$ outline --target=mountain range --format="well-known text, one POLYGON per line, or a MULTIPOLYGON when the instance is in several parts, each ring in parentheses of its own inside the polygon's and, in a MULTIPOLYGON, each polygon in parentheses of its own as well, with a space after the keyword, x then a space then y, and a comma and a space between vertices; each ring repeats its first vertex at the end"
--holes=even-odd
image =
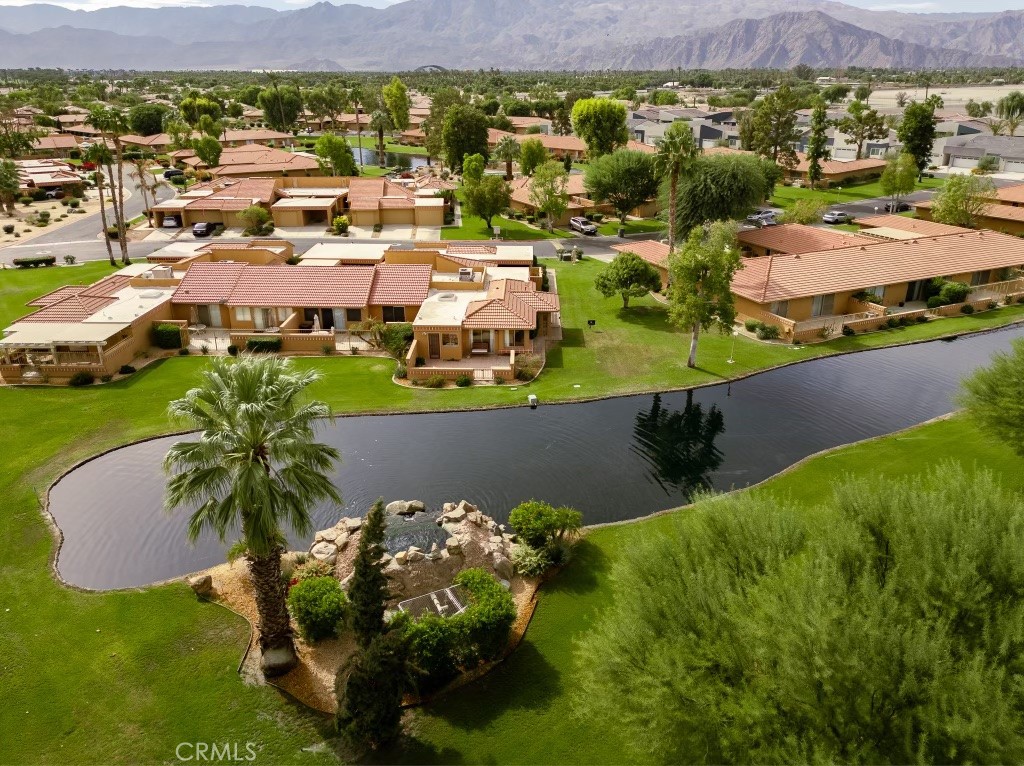
POLYGON ((86 12, 45 4, 0 7, 0 67, 56 67, 74 69, 198 69, 405 70, 431 65, 449 68, 559 69, 788 68, 802 63, 817 67, 852 66, 913 69, 1006 66, 1024 61, 1024 12, 941 14, 913 14, 857 8, 829 0, 721 0, 712 7, 697 0, 410 0, 384 8, 324 3, 285 12, 258 6, 234 5, 147 8, 119 7, 86 12))

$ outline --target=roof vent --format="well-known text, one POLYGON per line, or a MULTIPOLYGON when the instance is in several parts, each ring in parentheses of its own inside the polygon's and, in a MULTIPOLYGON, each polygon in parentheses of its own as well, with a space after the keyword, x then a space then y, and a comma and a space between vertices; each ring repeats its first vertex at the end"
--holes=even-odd
POLYGON ((157 290, 148 290, 141 293, 139 297, 149 299, 154 299, 162 297, 163 293, 157 290))
POLYGON ((438 301, 453 302, 457 301, 457 296, 453 293, 443 293, 438 296, 438 301))

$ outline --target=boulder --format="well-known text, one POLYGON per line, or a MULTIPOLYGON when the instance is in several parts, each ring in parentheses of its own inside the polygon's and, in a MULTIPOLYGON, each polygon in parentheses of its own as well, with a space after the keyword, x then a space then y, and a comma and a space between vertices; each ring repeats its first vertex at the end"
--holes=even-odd
POLYGON ((493 566, 495 574, 501 579, 510 581, 513 576, 513 568, 509 559, 500 553, 493 553, 493 566))
POLYGON ((455 537, 449 537, 445 543, 445 550, 450 554, 457 555, 462 553, 462 547, 460 541, 455 537))
POLYGON ((379 561, 386 566, 394 559, 389 553, 384 553, 379 561))
POLYGON ((504 538, 500 535, 492 535, 489 539, 490 543, 500 546, 504 542, 504 538))
POLYGON ((466 518, 467 512, 461 508, 456 508, 455 510, 445 513, 443 517, 445 521, 457 523, 466 518))
POLYGON ((425 512, 426 507, 423 501, 417 500, 408 501, 408 506, 410 513, 425 512))
POLYGON ((395 563, 403 566, 407 563, 408 557, 408 551, 400 551, 395 554, 394 559, 395 563))
POLYGON ((315 537, 315 541, 318 542, 324 541, 333 543, 343 534, 342 530, 335 528, 330 528, 328 529, 322 530, 316 533, 315 537))
POLYGON ((425 558, 423 552, 418 549, 413 547, 408 550, 407 555, 407 559, 408 563, 413 563, 421 561, 425 558))
POLYGON ((354 571, 340 581, 340 586, 341 584, 342 589, 347 591, 347 589, 351 582, 354 576, 354 571))
POLYGON ((310 554, 315 559, 330 564, 334 564, 337 558, 337 547, 332 543, 323 541, 314 544, 310 550, 310 554))
POLYGON ((212 576, 208 575, 197 575, 189 578, 188 583, 190 587, 198 596, 203 597, 209 596, 213 590, 213 583, 212 576))
POLYGON ((345 520, 345 528, 348 533, 352 533, 359 530, 362 524, 362 518, 349 518, 345 520))
POLYGON ((455 503, 445 502, 442 507, 442 512, 447 513, 455 509, 455 503))
POLYGON ((478 507, 464 500, 463 500, 458 504, 457 509, 461 509, 467 513, 477 512, 479 510, 478 507))
POLYGON ((340 532, 338 536, 335 538, 334 543, 339 551, 343 550, 347 546, 350 536, 347 532, 340 532))
POLYGON ((475 525, 479 526, 482 524, 483 516, 479 511, 475 511, 467 514, 467 519, 475 525))
POLYGON ((433 543, 430 550, 426 557, 432 560, 437 560, 441 558, 440 550, 437 543, 433 543))
POLYGON ((458 524, 450 522, 446 522, 441 525, 442 529, 450 535, 456 534, 460 528, 458 524))
POLYGON ((410 502, 403 500, 389 502, 385 508, 387 514, 394 515, 411 515, 416 511, 410 510, 410 502))

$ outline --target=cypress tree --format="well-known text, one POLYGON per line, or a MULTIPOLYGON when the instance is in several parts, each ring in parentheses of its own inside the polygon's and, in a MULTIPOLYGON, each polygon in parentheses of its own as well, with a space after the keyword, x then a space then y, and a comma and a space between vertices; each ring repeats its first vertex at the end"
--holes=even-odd
POLYGON ((389 597, 388 581, 384 574, 381 559, 385 552, 384 544, 386 521, 383 499, 379 498, 370 509, 363 522, 357 555, 354 564, 352 580, 349 587, 348 596, 351 605, 352 625, 359 646, 365 650, 369 646, 373 638, 384 631, 384 619, 385 603, 389 597))
POLYGON ((402 699, 410 678, 406 657, 408 644, 404 631, 395 630, 387 633, 374 635, 366 648, 355 655, 348 666, 339 673, 336 680, 336 693, 340 703, 337 721, 338 730, 352 747, 360 749, 377 749, 394 739, 401 730, 402 699))

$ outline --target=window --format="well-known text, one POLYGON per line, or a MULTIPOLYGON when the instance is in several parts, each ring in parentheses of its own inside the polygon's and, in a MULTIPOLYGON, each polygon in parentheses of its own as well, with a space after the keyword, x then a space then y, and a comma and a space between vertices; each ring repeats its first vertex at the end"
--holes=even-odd
POLYGON ((506 330, 506 347, 519 347, 525 344, 525 330, 506 330))
POLYGON ((459 337, 457 333, 443 333, 441 337, 442 345, 448 347, 455 347, 459 346, 459 337))
POLYGON ((392 322, 405 322, 405 310, 404 306, 383 306, 382 309, 383 320, 385 323, 392 322))
POLYGON ((972 273, 971 282, 970 281, 971 286, 977 286, 988 283, 990 280, 990 271, 979 271, 972 273))
POLYGON ((834 300, 834 294, 828 294, 813 297, 812 310, 812 316, 817 317, 829 315, 833 314, 834 300))
POLYGON ((278 307, 277 312, 278 318, 278 322, 281 323, 285 322, 291 315, 291 309, 284 307, 278 307))
POLYGON ((362 310, 359 308, 346 308, 345 311, 345 317, 347 322, 360 322, 362 319, 362 310))
POLYGON ((783 318, 787 317, 788 313, 788 301, 775 301, 770 306, 770 313, 783 318))
POLYGON ((236 320, 241 321, 251 321, 251 313, 250 308, 246 307, 237 307, 235 310, 235 316, 236 320))

